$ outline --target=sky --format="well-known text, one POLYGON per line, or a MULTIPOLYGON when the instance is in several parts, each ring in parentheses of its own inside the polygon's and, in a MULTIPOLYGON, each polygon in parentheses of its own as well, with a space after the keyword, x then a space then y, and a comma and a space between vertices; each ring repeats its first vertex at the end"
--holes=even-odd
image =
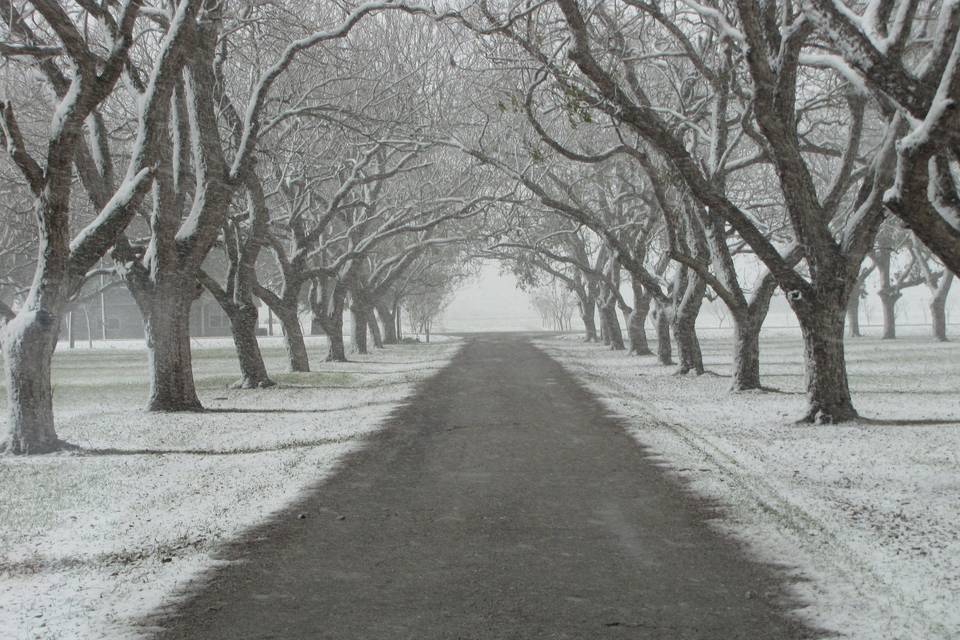
POLYGON ((529 295, 516 287, 516 279, 509 273, 501 274, 499 266, 494 262, 484 262, 477 277, 466 283, 457 292, 440 321, 436 330, 440 332, 535 330, 542 330, 540 318, 530 303, 529 295))

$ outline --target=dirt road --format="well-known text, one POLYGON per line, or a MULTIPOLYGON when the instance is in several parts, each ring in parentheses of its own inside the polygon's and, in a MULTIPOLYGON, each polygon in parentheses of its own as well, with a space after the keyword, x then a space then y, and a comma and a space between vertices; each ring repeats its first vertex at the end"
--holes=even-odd
POLYGON ((736 544, 706 526, 711 507, 690 494, 655 463, 569 374, 520 335, 472 335, 452 364, 426 383, 366 448, 348 458, 337 475, 311 490, 300 502, 223 553, 230 561, 160 623, 167 628, 159 638, 224 639, 490 640, 497 639, 778 639, 818 637, 786 614, 782 575, 747 558, 736 544))

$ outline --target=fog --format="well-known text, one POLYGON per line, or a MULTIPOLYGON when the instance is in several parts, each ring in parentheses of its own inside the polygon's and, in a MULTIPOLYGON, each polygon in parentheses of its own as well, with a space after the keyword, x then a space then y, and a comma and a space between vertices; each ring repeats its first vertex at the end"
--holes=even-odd
POLYGON ((518 289, 516 278, 510 273, 501 274, 499 265, 492 262, 485 262, 480 269, 477 277, 465 283, 456 293, 452 301, 438 323, 438 331, 446 332, 495 331, 519 331, 542 330, 540 318, 532 306, 528 294, 518 289))

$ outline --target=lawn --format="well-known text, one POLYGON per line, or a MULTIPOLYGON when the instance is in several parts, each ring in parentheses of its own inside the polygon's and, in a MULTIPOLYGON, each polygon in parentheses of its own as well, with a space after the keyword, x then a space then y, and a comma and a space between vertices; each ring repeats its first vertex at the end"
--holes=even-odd
POLYGON ((0 458, 0 636, 7 638, 126 638, 148 630, 140 622, 210 564, 219 546, 294 500, 300 491, 327 476, 342 457, 380 427, 385 417, 424 379, 448 362, 460 345, 455 341, 426 345, 393 346, 347 363, 322 363, 323 341, 311 339, 314 373, 283 373, 285 360, 279 339, 263 339, 266 362, 279 387, 265 390, 228 390, 239 373, 234 352, 224 341, 197 341, 194 353, 195 378, 206 412, 185 414, 149 414, 142 411, 147 389, 146 355, 141 343, 127 341, 57 352, 54 363, 55 407, 60 437, 80 448, 76 451, 32 458, 0 458))
POLYGON ((688 482, 692 490, 716 500, 722 508, 718 526, 741 537, 762 559, 789 567, 798 577, 797 592, 809 605, 802 614, 819 625, 862 640, 960 638, 960 358, 960 343, 936 343, 921 335, 911 335, 889 342, 870 337, 847 341, 846 350, 854 401, 864 420, 838 426, 799 426, 793 423, 804 410, 802 345, 798 334, 781 330, 767 332, 761 343, 763 383, 776 391, 728 393, 732 342, 723 333, 706 334, 702 341, 708 374, 698 377, 673 375, 673 368, 658 366, 653 357, 633 357, 581 342, 572 336, 537 342, 599 395, 641 445, 688 482))

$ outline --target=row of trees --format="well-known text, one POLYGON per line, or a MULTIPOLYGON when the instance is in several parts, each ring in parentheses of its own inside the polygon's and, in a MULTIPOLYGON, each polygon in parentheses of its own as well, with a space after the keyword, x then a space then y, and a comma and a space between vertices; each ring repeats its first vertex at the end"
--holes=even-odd
POLYGON ((2 445, 8 453, 41 453, 61 447, 54 425, 50 365, 66 311, 108 278, 127 287, 143 316, 150 370, 148 411, 200 410, 201 406, 193 380, 189 334, 189 308, 204 288, 212 294, 230 320, 244 388, 272 386, 256 337, 259 300, 267 304, 282 324, 292 371, 310 370, 298 314, 306 306, 329 339, 328 360, 344 360, 343 314, 348 304, 353 318, 355 349, 365 352, 368 328, 377 344, 397 341, 396 312, 408 298, 414 311, 436 272, 455 272, 460 264, 456 245, 501 197, 483 184, 484 171, 424 134, 439 131, 445 88, 432 84, 435 50, 429 39, 437 24, 415 19, 432 9, 389 2, 368 2, 345 8, 332 3, 259 3, 204 0, 100 2, 39 0, 25 3, 0 2, 7 95, 0 107, 0 133, 9 158, 3 187, 16 195, 4 204, 20 212, 31 200, 35 225, 21 225, 4 239, 5 271, 2 342, 11 420, 2 445), (27 283, 11 276, 33 271, 27 283))
POLYGON ((724 302, 734 323, 734 390, 760 389, 759 334, 773 294, 783 292, 804 333, 809 422, 837 422, 855 418, 844 362, 844 323, 873 269, 890 295, 902 285, 893 255, 910 250, 927 285, 945 290, 960 264, 956 94, 960 91, 960 3, 934 0, 661 0, 471 0, 434 7, 399 2, 251 2, 244 0, 0 1, 5 98, 0 105, 0 134, 9 158, 1 176, 9 231, 0 249, 5 274, 2 341, 11 417, 3 447, 11 453, 46 452, 56 447, 49 368, 65 311, 107 276, 128 287, 144 318, 151 371, 149 410, 197 410, 200 406, 191 374, 188 310, 202 287, 215 297, 231 321, 245 388, 271 385, 256 339, 258 299, 269 306, 284 328, 291 370, 310 368, 298 316, 305 307, 330 340, 328 359, 344 360, 343 314, 352 313, 355 345, 394 339, 395 316, 406 291, 440 308, 471 254, 505 260, 525 276, 539 271, 559 280, 576 296, 589 338, 601 334, 617 348, 625 344, 617 313, 627 314, 630 348, 647 353, 645 321, 653 320, 661 362, 677 359, 683 372, 703 372, 695 321, 707 296, 724 302), (634 295, 622 295, 624 272, 634 295))
MULTIPOLYGON (((493 74, 511 59, 511 73, 498 76, 501 134, 460 132, 453 145, 523 184, 545 225, 541 230, 526 221, 495 239, 494 251, 533 251, 537 258, 577 267, 569 283, 586 309, 598 304, 605 329, 616 308, 630 308, 619 296, 618 273, 627 271, 637 294, 629 314, 643 317, 650 302, 660 336, 673 331, 682 372, 704 370, 694 325, 705 295, 717 296, 728 307, 736 335, 734 390, 760 389, 759 332, 774 292, 782 291, 799 321, 805 346, 808 422, 840 422, 857 417, 849 391, 843 350, 845 315, 863 283, 862 265, 869 254, 884 247, 876 241, 886 219, 896 233, 910 232, 945 268, 927 267, 939 287, 958 266, 956 115, 960 18, 959 3, 910 0, 879 0, 846 4, 835 0, 625 1, 557 0, 528 7, 481 4, 474 16, 476 32, 492 31, 480 56, 493 74), (603 245, 586 258, 577 246, 585 228, 603 245)), ((666 340, 659 340, 661 360, 667 360, 666 340)), ((608 338, 619 347, 620 338, 611 326, 608 338)))

